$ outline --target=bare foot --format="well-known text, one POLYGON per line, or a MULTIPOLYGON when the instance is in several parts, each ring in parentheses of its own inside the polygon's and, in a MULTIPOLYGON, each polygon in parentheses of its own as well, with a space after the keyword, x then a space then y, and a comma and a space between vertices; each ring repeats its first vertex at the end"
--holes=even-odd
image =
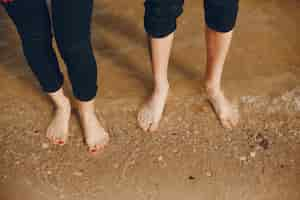
POLYGON ((168 94, 169 86, 167 86, 162 89, 155 91, 154 92, 150 99, 144 104, 138 114, 138 123, 141 128, 145 131, 149 131, 152 132, 157 130, 159 126, 159 123, 163 113, 167 98, 168 94))
POLYGON ((226 98, 221 90, 217 91, 209 91, 208 89, 208 94, 210 102, 212 105, 221 123, 224 128, 231 129, 235 127, 238 123, 239 119, 239 116, 238 109, 233 107, 233 106, 226 98))
POLYGON ((84 131, 85 137, 86 142, 89 147, 89 151, 90 153, 94 153, 98 152, 103 149, 108 144, 109 140, 109 136, 108 134, 100 124, 99 119, 98 121, 97 115, 94 111, 90 111, 88 112, 79 112, 80 120, 84 131))
POLYGON ((56 108, 55 114, 54 117, 50 123, 50 124, 47 129, 46 134, 48 139, 55 144, 57 144, 64 145, 67 141, 68 135, 69 123, 71 112, 71 108, 69 100, 65 99, 63 105, 60 106, 56 108))

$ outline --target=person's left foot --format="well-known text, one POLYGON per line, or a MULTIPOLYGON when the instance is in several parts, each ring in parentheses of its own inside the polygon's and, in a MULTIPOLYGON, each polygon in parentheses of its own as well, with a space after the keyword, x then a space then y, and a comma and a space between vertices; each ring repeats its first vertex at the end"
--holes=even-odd
POLYGON ((159 91, 154 91, 152 95, 144 105, 143 105, 138 114, 138 123, 141 128, 145 131, 155 132, 158 129, 160 120, 161 120, 167 99, 169 89, 169 85, 167 83, 166 86, 160 88, 164 88, 159 91))
POLYGON ((209 90, 207 90, 209 100, 213 107, 223 127, 228 129, 232 129, 238 124, 239 118, 239 114, 238 109, 233 106, 224 95, 222 91, 220 90, 215 91, 209 90))
POLYGON ((96 113, 94 112, 79 112, 80 121, 83 128, 84 133, 86 142, 89 147, 89 152, 91 153, 95 153, 100 151, 104 149, 104 147, 108 144, 109 140, 109 135, 101 125, 98 118, 96 113))

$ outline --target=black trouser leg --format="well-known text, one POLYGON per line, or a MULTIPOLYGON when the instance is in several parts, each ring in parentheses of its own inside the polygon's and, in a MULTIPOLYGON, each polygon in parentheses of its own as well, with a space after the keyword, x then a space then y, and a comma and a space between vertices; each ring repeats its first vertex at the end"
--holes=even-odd
POLYGON ((3 4, 8 14, 11 18, 15 24, 20 37, 22 42, 23 51, 27 61, 32 70, 38 79, 42 87, 45 92, 55 92, 62 86, 63 82, 63 76, 59 69, 59 67, 54 51, 52 47, 52 39, 50 19, 45 0, 18 0, 11 3, 3 4))
POLYGON ((54 30, 57 43, 61 54, 67 66, 68 71, 75 97, 82 101, 86 101, 90 100, 96 96, 97 88, 97 67, 91 44, 90 30, 93 4, 93 0, 52 0, 52 6, 54 30))
MULTIPOLYGON (((52 13, 55 36, 60 52, 66 64, 72 85, 74 96, 82 101, 86 101, 90 100, 96 96, 97 88, 97 67, 91 46, 90 33, 91 20, 93 4, 93 0, 52 0, 52 13)), ((24 53, 31 68, 39 80, 41 85, 46 92, 53 92, 59 89, 63 82, 63 76, 59 69, 58 63, 52 47, 52 39, 50 19, 45 0, 17 0, 12 3, 4 5, 9 15, 13 20, 16 26, 22 41, 24 53)))

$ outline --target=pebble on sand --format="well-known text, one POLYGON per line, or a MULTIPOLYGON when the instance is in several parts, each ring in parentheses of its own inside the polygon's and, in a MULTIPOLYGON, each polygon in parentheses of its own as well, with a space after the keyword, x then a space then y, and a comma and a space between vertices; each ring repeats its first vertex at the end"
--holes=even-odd
POLYGON ((160 155, 158 158, 158 161, 163 161, 163 156, 160 155))
POLYGON ((246 156, 242 156, 238 159, 240 159, 240 161, 246 161, 247 159, 247 157, 246 156))
POLYGON ((262 135, 263 134, 258 134, 255 139, 256 139, 256 141, 259 147, 264 148, 262 149, 267 150, 269 147, 269 140, 262 135))
POLYGON ((264 138, 260 143, 259 141, 259 146, 263 148, 265 150, 267 150, 269 147, 269 141, 268 140, 264 138))
POLYGON ((82 176, 83 174, 83 173, 79 171, 76 171, 72 174, 75 176, 82 176))
POLYGON ((211 177, 212 176, 212 172, 211 171, 207 171, 206 174, 207 177, 211 177))
POLYGON ((174 149, 172 152, 174 153, 178 153, 179 152, 178 149, 174 149))
POLYGON ((42 148, 45 149, 49 148, 49 144, 45 143, 42 143, 42 148))
POLYGON ((256 152, 254 151, 255 152, 250 152, 250 155, 253 159, 256 155, 256 152))
POLYGON ((112 166, 116 169, 120 168, 119 167, 119 164, 117 163, 116 163, 112 166))
POLYGON ((196 153, 197 151, 196 147, 193 147, 193 153, 196 153))

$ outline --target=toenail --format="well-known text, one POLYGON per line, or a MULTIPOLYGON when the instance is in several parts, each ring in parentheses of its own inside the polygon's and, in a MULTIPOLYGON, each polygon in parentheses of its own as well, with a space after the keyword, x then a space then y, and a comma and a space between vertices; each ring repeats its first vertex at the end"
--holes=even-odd
POLYGON ((98 150, 94 149, 91 149, 90 152, 92 153, 94 153, 98 150))
POLYGON ((60 145, 64 144, 64 141, 60 140, 59 139, 58 144, 62 144, 60 145))

